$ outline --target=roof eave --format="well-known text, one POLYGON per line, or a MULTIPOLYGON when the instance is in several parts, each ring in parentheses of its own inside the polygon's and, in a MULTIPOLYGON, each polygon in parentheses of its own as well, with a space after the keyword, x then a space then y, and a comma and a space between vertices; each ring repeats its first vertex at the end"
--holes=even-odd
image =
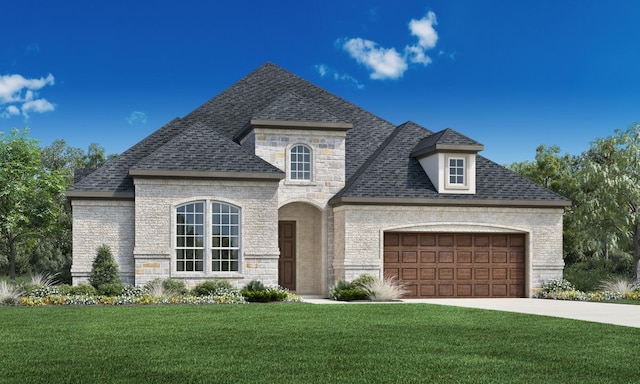
POLYGON ((421 149, 411 152, 410 156, 414 158, 421 158, 435 153, 442 152, 471 153, 477 153, 485 149, 483 145, 466 145, 444 144, 436 144, 425 148, 421 149))
POLYGON ((344 205, 393 205, 416 206, 454 206, 477 207, 498 207, 521 208, 563 208, 571 205, 570 200, 515 200, 493 199, 459 199, 443 198, 439 199, 423 198, 390 198, 368 197, 341 197, 329 200, 329 204, 334 207, 344 205))
POLYGON ((174 170, 132 169, 128 172, 131 177, 144 178, 177 178, 200 179, 244 180, 280 181, 285 178, 285 172, 231 172, 209 171, 196 171, 174 170))
POLYGON ((134 192, 112 191, 90 191, 70 190, 66 191, 66 197, 71 200, 76 199, 104 199, 127 200, 132 200, 136 197, 134 192))
POLYGON ((233 138, 234 141, 239 142, 255 128, 290 129, 310 129, 324 131, 341 131, 345 132, 353 128, 353 124, 344 122, 329 122, 307 121, 279 120, 255 119, 251 119, 233 138))

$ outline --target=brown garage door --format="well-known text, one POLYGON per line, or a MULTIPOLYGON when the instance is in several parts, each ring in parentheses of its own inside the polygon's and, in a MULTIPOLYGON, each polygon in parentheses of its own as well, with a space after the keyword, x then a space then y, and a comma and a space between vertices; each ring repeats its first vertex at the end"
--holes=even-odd
POLYGON ((384 234, 384 271, 386 276, 392 276, 405 286, 408 292, 405 297, 441 298, 466 297, 525 297, 525 237, 521 234, 468 234, 446 233, 398 233, 390 232, 384 234))

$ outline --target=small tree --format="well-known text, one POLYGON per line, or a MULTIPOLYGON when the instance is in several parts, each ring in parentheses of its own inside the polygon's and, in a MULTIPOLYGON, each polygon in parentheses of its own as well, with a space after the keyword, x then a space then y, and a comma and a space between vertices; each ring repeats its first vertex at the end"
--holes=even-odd
POLYGON ((104 284, 120 283, 118 266, 114 259, 110 249, 107 245, 103 244, 97 250, 97 255, 92 265, 91 273, 89 279, 90 283, 96 288, 104 284))

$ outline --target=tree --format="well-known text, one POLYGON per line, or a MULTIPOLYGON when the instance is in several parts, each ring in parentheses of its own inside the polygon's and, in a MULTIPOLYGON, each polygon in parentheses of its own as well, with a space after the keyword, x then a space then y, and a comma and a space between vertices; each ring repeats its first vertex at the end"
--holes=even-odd
POLYGON ((28 130, 19 131, 14 129, 9 135, 0 132, 0 236, 8 251, 10 280, 15 281, 16 271, 16 255, 20 246, 32 246, 35 240, 51 230, 59 213, 59 200, 64 191, 65 186, 64 179, 59 172, 49 170, 42 166, 41 151, 36 140, 28 138, 28 130))
MULTIPOLYGON (((579 171, 579 158, 568 154, 560 155, 560 147, 540 145, 536 149, 535 161, 514 162, 506 167, 511 170, 554 192, 571 200, 575 204, 577 193, 579 187, 576 181, 576 175, 579 171)), ((563 217, 563 251, 565 259, 575 260, 581 257, 583 250, 573 207, 568 207, 563 217)))
POLYGON ((92 268, 89 279, 90 283, 96 288, 98 288, 102 285, 107 284, 118 283, 120 282, 118 266, 113 257, 110 248, 104 244, 97 249, 97 255, 92 265, 92 268))
POLYGON ((634 279, 638 281, 640 254, 640 123, 633 123, 626 131, 616 130, 616 135, 592 142, 590 148, 582 157, 582 167, 578 180, 581 187, 578 198, 580 203, 576 208, 577 215, 580 219, 581 227, 586 238, 592 238, 596 244, 604 244, 607 251, 610 247, 631 249, 633 254, 633 263, 634 279))

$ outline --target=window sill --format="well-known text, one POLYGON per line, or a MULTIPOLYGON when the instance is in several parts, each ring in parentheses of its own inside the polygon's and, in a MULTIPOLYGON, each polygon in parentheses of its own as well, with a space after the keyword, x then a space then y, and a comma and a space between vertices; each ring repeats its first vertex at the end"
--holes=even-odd
POLYGON ((284 185, 291 186, 316 186, 319 184, 313 181, 302 181, 286 180, 284 183, 284 185))
POLYGON ((170 276, 177 278, 188 278, 199 279, 208 278, 227 279, 244 278, 243 274, 239 272, 210 272, 206 273, 202 272, 184 272, 172 271, 170 276))

